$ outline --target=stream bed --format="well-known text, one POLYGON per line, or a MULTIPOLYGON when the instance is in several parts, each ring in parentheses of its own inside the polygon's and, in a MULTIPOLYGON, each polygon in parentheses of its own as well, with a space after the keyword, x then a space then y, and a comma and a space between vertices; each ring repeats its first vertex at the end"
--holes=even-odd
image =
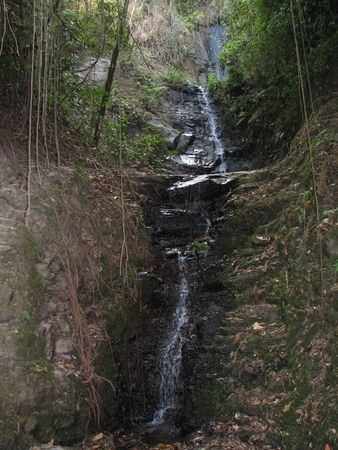
MULTIPOLYGON (((133 420, 152 434, 155 443, 161 433, 174 439, 180 433, 181 411, 185 388, 182 374, 185 362, 185 347, 194 331, 194 325, 190 319, 191 306, 194 301, 193 293, 199 278, 200 263, 207 255, 213 244, 212 231, 216 198, 230 193, 235 181, 234 176, 228 173, 245 168, 245 162, 242 158, 234 156, 236 148, 220 125, 216 108, 205 85, 187 86, 182 92, 181 100, 175 112, 175 119, 182 131, 174 140, 174 144, 180 155, 174 159, 178 174, 170 179, 159 202, 148 213, 148 226, 151 231, 154 248, 161 262, 161 279, 152 295, 153 315, 150 326, 151 332, 146 333, 144 358, 146 381, 147 404, 142 413, 137 411, 133 420)), ((211 30, 210 41, 211 67, 219 77, 225 75, 219 64, 220 39, 222 31, 218 25, 211 30)))

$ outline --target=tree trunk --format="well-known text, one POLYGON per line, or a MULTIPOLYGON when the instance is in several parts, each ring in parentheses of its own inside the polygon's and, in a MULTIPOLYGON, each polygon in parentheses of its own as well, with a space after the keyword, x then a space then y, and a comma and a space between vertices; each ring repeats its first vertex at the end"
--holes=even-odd
POLYGON ((119 20, 118 26, 117 39, 112 55, 109 69, 101 102, 98 118, 96 123, 94 135, 94 140, 97 147, 100 140, 104 118, 106 113, 107 105, 111 92, 116 68, 119 54, 123 41, 124 33, 127 26, 126 20, 128 11, 129 0, 124 0, 124 4, 122 14, 119 20))

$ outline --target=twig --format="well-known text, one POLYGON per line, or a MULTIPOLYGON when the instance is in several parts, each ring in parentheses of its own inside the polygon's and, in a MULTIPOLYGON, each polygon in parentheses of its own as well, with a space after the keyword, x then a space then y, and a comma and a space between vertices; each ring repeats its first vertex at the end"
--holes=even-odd
POLYGON ((32 47, 31 70, 30 89, 29 104, 29 127, 28 150, 28 160, 27 183, 27 203, 25 213, 25 227, 28 228, 29 227, 29 223, 31 208, 31 188, 32 166, 32 124, 33 104, 34 78, 35 49, 36 20, 36 0, 33 0, 33 20, 32 43, 32 47))
POLYGON ((1 40, 0 52, 0 56, 1 56, 3 51, 4 43, 6 32, 6 22, 7 24, 6 15, 6 5, 5 0, 3 0, 3 32, 1 40))

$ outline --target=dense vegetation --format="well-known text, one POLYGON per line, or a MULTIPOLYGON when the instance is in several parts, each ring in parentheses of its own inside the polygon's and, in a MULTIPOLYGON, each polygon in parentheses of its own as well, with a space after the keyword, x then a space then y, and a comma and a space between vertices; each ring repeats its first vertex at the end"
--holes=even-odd
MULTIPOLYGON (((271 439, 286 449, 323 448, 336 445, 337 431, 334 398, 335 304, 337 293, 337 206, 334 192, 337 142, 337 107, 338 1, 329 0, 0 0, 0 115, 10 132, 0 123, 0 144, 8 139, 10 151, 23 176, 20 193, 27 196, 26 227, 19 241, 24 279, 20 288, 33 302, 21 310, 18 345, 28 362, 28 371, 45 374, 44 342, 38 330, 45 287, 40 281, 39 267, 45 253, 71 255, 74 267, 68 271, 91 278, 85 293, 75 289, 75 306, 84 311, 79 324, 87 330, 85 384, 96 377, 94 365, 101 365, 101 375, 118 386, 130 365, 132 343, 139 338, 139 321, 150 312, 138 304, 139 270, 147 270, 149 241, 140 204, 150 193, 136 194, 130 178, 151 173, 150 186, 173 151, 164 132, 149 123, 169 96, 192 83, 205 68, 191 68, 189 49, 200 29, 217 22, 225 23, 228 37, 222 53, 222 62, 228 73, 224 80, 209 72, 208 83, 227 127, 257 167, 280 160, 277 164, 261 171, 241 173, 231 199, 224 198, 223 216, 212 224, 219 235, 210 245, 196 241, 193 247, 206 245, 211 270, 221 279, 226 291, 220 293, 221 308, 231 296, 233 323, 224 323, 212 338, 208 354, 213 360, 194 374, 203 388, 191 400, 187 413, 197 417, 199 425, 207 420, 232 424, 237 415, 247 414, 279 429, 271 439), (99 325, 105 323, 108 337, 103 354, 93 349, 88 325, 99 325), (263 361, 266 371, 254 379, 244 369, 254 356, 263 361), (31 192, 44 203, 43 213, 37 213, 31 203, 31 192), (34 226, 44 220, 43 214, 50 215, 44 233, 34 226), (51 198, 44 199, 45 180, 53 186, 51 198), (255 316, 258 305, 264 313, 261 318, 255 316), (44 205, 56 205, 46 214, 44 205), (29 224, 27 213, 32 206, 32 219, 29 224), (216 262, 215 253, 221 253, 221 262, 216 262), (111 359, 111 342, 116 361, 111 359)), ((63 425, 43 425, 40 433, 26 425, 26 413, 19 417, 16 412, 9 418, 15 440, 21 428, 43 440, 55 437, 65 440, 63 425)), ((106 415, 112 430, 131 412, 120 410, 112 389, 99 406, 94 385, 94 413, 106 415)), ((0 434, 7 434, 7 425, 0 409, 0 434)), ((69 441, 83 436, 81 425, 69 441)), ((52 268, 61 277, 64 267, 52 268)), ((71 416, 64 429, 72 429, 71 416)))
POLYGON ((210 73, 209 85, 220 105, 225 121, 230 124, 234 134, 244 143, 248 152, 254 155, 258 163, 266 156, 276 158, 284 154, 304 117, 304 108, 299 101, 299 70, 302 74, 306 108, 311 111, 318 98, 325 93, 325 81, 330 78, 338 48, 338 6, 330 0, 289 0, 277 1, 255 0, 217 0, 207 5, 201 1, 149 2, 131 1, 130 6, 131 14, 124 34, 120 35, 123 24, 123 2, 109 1, 82 2, 73 0, 44 2, 39 0, 34 2, 9 0, 0 4, 0 14, 3 20, 0 54, 0 80, 6 94, 10 93, 36 115, 40 114, 45 123, 47 111, 57 115, 60 110, 62 117, 81 130, 91 142, 98 119, 100 103, 103 97, 104 87, 91 85, 90 76, 101 56, 110 57, 115 45, 120 41, 122 51, 120 57, 124 72, 130 74, 136 71, 142 95, 133 105, 108 98, 106 109, 113 112, 113 119, 106 119, 103 129, 112 127, 114 131, 110 137, 103 131, 103 149, 109 148, 107 155, 117 157, 119 150, 112 150, 111 140, 115 139, 121 128, 125 159, 131 163, 155 163, 158 143, 164 156, 166 151, 158 136, 151 130, 144 134, 144 140, 128 137, 127 129, 136 125, 143 126, 144 108, 139 108, 140 100, 149 110, 165 90, 164 81, 183 82, 189 77, 180 71, 184 66, 186 51, 182 38, 187 41, 192 30, 210 20, 223 20, 228 26, 228 39, 221 58, 228 71, 227 80, 218 80, 210 73), (77 71, 83 56, 87 55, 87 70, 77 71), (148 33, 157 13, 162 16, 154 28, 156 33, 148 33), (162 35, 167 23, 171 24, 172 32, 162 35), (295 50, 295 44, 298 48, 298 61, 295 50))
POLYGON ((188 75, 182 68, 186 50, 182 43, 181 32, 189 39, 191 33, 204 17, 203 12, 193 10, 193 2, 177 1, 173 3, 111 0, 85 1, 70 0, 58 1, 21 1, 9 0, 0 4, 1 29, 0 62, 1 93, 25 115, 21 119, 29 121, 30 149, 36 146, 51 144, 51 155, 60 161, 59 129, 64 125, 78 129, 88 143, 97 145, 100 139, 97 156, 102 156, 106 164, 117 165, 121 154, 126 165, 154 166, 167 155, 168 149, 161 135, 147 124, 147 114, 153 109, 166 89, 165 83, 183 84, 189 79, 188 75), (103 56, 110 60, 110 69, 108 78, 95 85, 92 79, 103 56), (139 87, 136 94, 125 96, 118 81, 117 64, 120 70, 120 79, 125 76, 139 87), (162 35, 170 23, 174 29, 168 34, 162 35), (128 21, 124 16, 129 5, 128 21))
POLYGON ((304 96, 306 100, 306 109, 310 112, 318 98, 325 94, 325 82, 332 72, 335 65, 338 48, 338 3, 330 0, 293 1, 287 0, 270 1, 264 0, 228 0, 229 12, 225 18, 228 28, 228 40, 223 52, 223 63, 228 67, 229 77, 222 82, 210 75, 209 84, 219 102, 226 122, 231 124, 235 135, 240 136, 250 152, 261 164, 266 157, 280 157, 285 153, 292 138, 298 129, 305 115, 304 108, 300 103, 300 93, 299 74, 303 77, 304 96), (296 45, 298 49, 298 61, 295 49, 296 45))

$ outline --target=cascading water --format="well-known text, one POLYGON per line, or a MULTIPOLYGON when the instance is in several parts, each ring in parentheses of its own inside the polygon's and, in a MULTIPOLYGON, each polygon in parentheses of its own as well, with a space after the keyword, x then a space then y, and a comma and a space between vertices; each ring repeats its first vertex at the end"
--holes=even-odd
POLYGON ((207 117, 212 139, 215 145, 216 156, 215 159, 218 163, 216 170, 216 172, 226 172, 226 165, 224 159, 224 146, 220 137, 218 133, 218 121, 216 113, 212 105, 209 95, 208 91, 203 86, 199 86, 199 90, 200 90, 203 101, 201 104, 202 109, 207 117))
POLYGON ((163 349, 161 357, 159 361, 158 370, 160 381, 160 401, 158 410, 155 413, 151 425, 159 425, 164 424, 166 412, 176 408, 181 384, 181 373, 182 351, 183 342, 182 331, 188 320, 188 316, 187 301, 189 293, 189 289, 186 274, 186 257, 180 253, 178 255, 179 280, 178 293, 178 301, 174 315, 173 322, 165 343, 163 349))
POLYGON ((211 30, 209 41, 209 51, 211 67, 218 78, 223 78, 227 75, 227 70, 221 65, 220 58, 220 54, 221 54, 225 39, 225 31, 224 26, 220 25, 214 25, 211 30))
MULTIPOLYGON (((192 233, 195 237, 200 236, 203 242, 207 241, 212 224, 198 192, 198 186, 207 180, 211 169, 220 177, 227 169, 224 157, 224 146, 218 129, 220 129, 216 112, 206 87, 198 86, 190 90, 193 94, 191 103, 182 100, 177 112, 177 119, 184 124, 184 136, 189 138, 191 149, 179 156, 179 162, 190 168, 194 167, 206 170, 207 174, 197 176, 174 184, 168 191, 175 193, 177 189, 191 188, 191 192, 195 193, 194 185, 197 185, 197 193, 190 196, 188 191, 185 195, 183 208, 161 208, 160 213, 161 221, 173 224, 170 229, 176 228, 175 217, 187 216, 192 218, 192 224, 199 229, 201 234, 196 234, 196 228, 192 233), (202 227, 200 220, 195 218, 202 217, 202 227)), ((169 411, 178 409, 182 388, 181 370, 183 341, 184 331, 189 319, 188 308, 189 287, 187 277, 187 258, 181 250, 178 254, 178 264, 179 282, 177 288, 177 302, 167 336, 161 348, 156 369, 159 389, 158 396, 158 406, 149 425, 157 426, 165 424, 169 411)), ((218 76, 224 75, 218 61, 221 44, 221 28, 218 27, 214 35, 217 39, 213 41, 211 48, 212 67, 216 67, 218 76)), ((185 254, 191 255, 194 241, 188 240, 177 245, 186 247, 185 254)), ((168 249, 176 251, 176 246, 168 249)), ((198 237, 195 242, 200 242, 198 237)))

